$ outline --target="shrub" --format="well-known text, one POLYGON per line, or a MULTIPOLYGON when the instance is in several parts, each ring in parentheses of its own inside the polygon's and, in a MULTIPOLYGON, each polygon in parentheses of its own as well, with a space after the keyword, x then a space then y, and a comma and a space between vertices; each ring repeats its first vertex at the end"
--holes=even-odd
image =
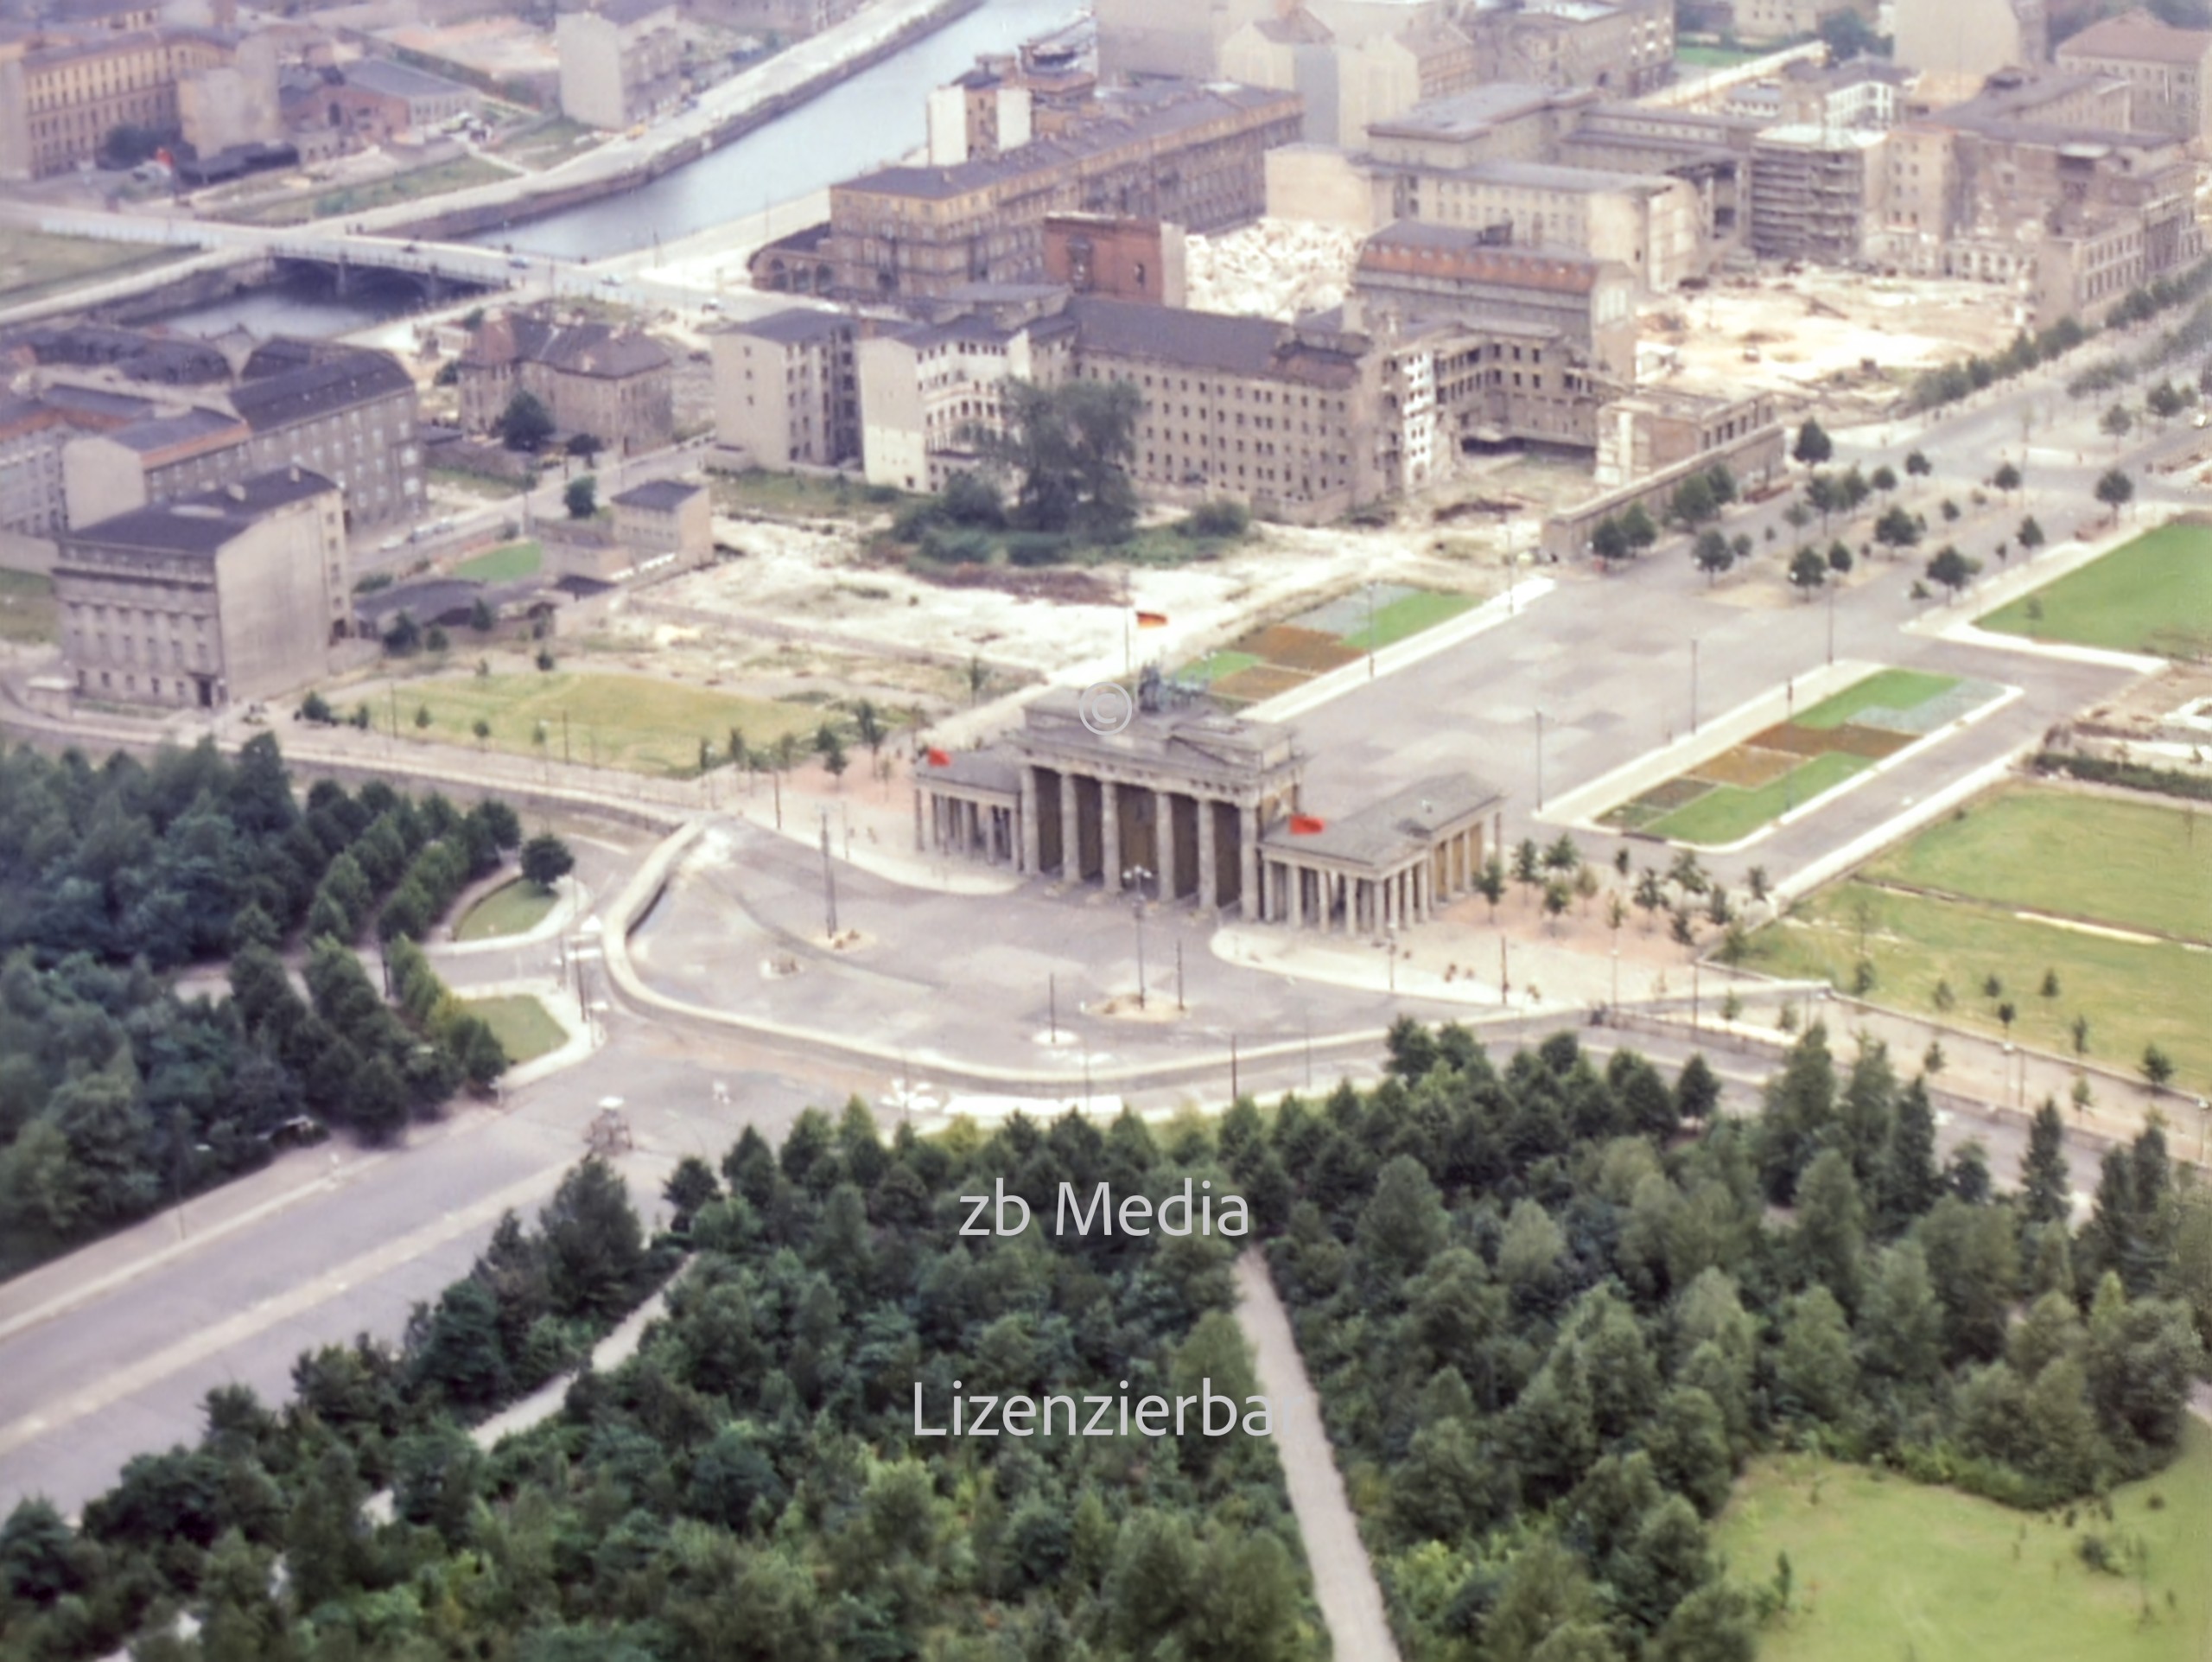
POLYGON ((1065 533, 1025 532, 1010 534, 1003 542, 1007 561, 1016 567, 1034 568, 1063 563, 1070 557, 1072 540, 1065 533))
POLYGON ((1249 530, 1251 515, 1248 507, 1240 501, 1220 500, 1200 504, 1175 525, 1178 534, 1187 538, 1241 537, 1249 530))

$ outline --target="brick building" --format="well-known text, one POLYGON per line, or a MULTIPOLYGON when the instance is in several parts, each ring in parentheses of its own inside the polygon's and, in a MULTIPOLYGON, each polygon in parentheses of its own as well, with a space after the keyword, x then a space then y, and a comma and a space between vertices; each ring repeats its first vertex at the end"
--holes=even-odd
POLYGON ((362 58, 333 71, 314 92, 288 103, 287 118, 295 124, 317 125, 375 145, 387 143, 401 135, 423 135, 458 116, 474 112, 481 103, 475 89, 387 59, 362 58))
POLYGON ((486 320, 475 330, 457 360, 462 424, 471 433, 493 432, 514 394, 526 390, 543 402, 562 433, 590 435, 623 455, 664 447, 674 435, 674 361, 666 349, 645 334, 600 323, 560 323, 528 312, 505 311, 486 320))
POLYGON ((1187 283, 1183 227, 1154 220, 1126 219, 1101 214, 1065 214, 1048 217, 1044 224, 1044 282, 1080 293, 1179 307, 1185 303, 1187 283))
POLYGON ((1637 279, 1625 266, 1563 251, 1495 245, 1477 231, 1408 221, 1392 225, 1365 240, 1353 273, 1352 290, 1370 315, 1390 310, 1409 318, 1470 323, 1506 322, 1545 328, 1599 373, 1627 385, 1634 380, 1637 279))
POLYGON ((96 699, 175 708, 219 709, 234 702, 285 694, 327 672, 329 646, 346 630, 345 538, 340 494, 334 482, 298 468, 260 474, 171 502, 143 507, 64 533, 54 575, 65 668, 79 693, 96 699))

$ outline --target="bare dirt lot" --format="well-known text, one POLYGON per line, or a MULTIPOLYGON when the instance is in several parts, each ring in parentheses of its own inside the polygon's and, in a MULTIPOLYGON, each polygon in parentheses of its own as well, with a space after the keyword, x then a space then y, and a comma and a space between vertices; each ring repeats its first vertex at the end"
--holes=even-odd
POLYGON ((2022 325, 2019 301, 2003 285, 1941 278, 1890 278, 1810 269, 1797 274, 1715 278, 1710 290, 1661 296, 1643 309, 1638 377, 1644 384, 1728 397, 1755 392, 1831 397, 1877 410, 1895 398, 1914 373, 1968 353, 2001 349, 2022 325))

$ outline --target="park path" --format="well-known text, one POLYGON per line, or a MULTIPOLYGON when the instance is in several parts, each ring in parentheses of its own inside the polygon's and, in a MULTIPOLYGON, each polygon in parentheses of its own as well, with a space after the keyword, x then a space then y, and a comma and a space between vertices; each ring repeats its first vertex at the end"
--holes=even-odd
POLYGON ((1287 1313, 1272 1283, 1264 1256, 1255 1246, 1241 1254, 1235 1267, 1238 1322, 1255 1351, 1260 1385, 1272 1408, 1274 1437, 1325 1626, 1338 1662, 1398 1662, 1399 1652, 1386 1617, 1382 1596, 1361 1538, 1287 1313))

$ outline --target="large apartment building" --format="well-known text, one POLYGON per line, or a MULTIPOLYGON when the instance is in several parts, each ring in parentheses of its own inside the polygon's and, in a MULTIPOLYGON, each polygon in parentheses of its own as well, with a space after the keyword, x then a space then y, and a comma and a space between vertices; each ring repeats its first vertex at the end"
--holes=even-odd
POLYGON ((623 129, 674 104, 683 93, 684 41, 672 0, 599 0, 589 8, 560 12, 556 27, 561 111, 571 118, 605 130, 623 129))
MULTIPOLYGON (((1295 93, 1235 86, 1168 84, 1136 87, 1102 97, 1092 113, 1060 131, 1010 150, 944 166, 899 164, 833 186, 829 231, 809 241, 810 258, 819 258, 831 292, 847 298, 938 299, 976 282, 1035 282, 1044 276, 1044 220, 1065 213, 1102 213, 1171 221, 1193 232, 1224 229, 1258 216, 1265 207, 1264 152, 1299 137, 1300 104, 1295 93)), ((791 251, 779 242, 753 257, 755 277, 766 287, 791 251)))
POLYGON ((1873 241, 1881 258, 1911 271, 2031 283, 2039 326, 2071 313, 2096 317, 2134 287, 2184 269, 2203 256, 2205 237, 2196 211, 2196 167, 2183 138, 2126 131, 2128 84, 2106 76, 2056 74, 2036 79, 2008 75, 1973 99, 1899 124, 1884 143, 1888 162, 1883 223, 1873 241))
POLYGON ((612 449, 626 455, 665 446, 674 436, 674 360, 659 342, 641 332, 594 322, 565 322, 529 312, 505 310, 478 326, 457 361, 462 426, 474 434, 493 432, 516 393, 527 391, 545 404, 561 433, 590 435, 612 449))
POLYGON ((346 629, 345 537, 340 492, 334 481, 289 467, 162 504, 140 507, 64 533, 54 572, 64 665, 78 694, 99 700, 175 708, 216 709, 238 701, 280 695, 309 682, 327 671, 329 646, 346 629))
POLYGON ((724 325, 711 335, 717 439, 724 451, 741 454, 749 465, 772 469, 840 466, 860 459, 861 444, 855 321, 837 312, 795 308, 760 318, 724 325))
MULTIPOLYGON (((96 19, 38 24, 0 21, 0 180, 26 181, 54 176, 92 162, 113 131, 125 125, 162 131, 181 127, 180 83, 238 62, 238 38, 221 31, 161 23, 152 6, 96 19)), ((265 64, 268 102, 274 108, 274 62, 265 64)))
POLYGON ((345 494, 346 525, 356 533, 411 520, 422 509, 423 471, 416 387, 404 366, 389 353, 324 341, 273 340, 254 349, 231 379, 228 362, 210 347, 105 328, 30 331, 18 343, 18 353, 39 366, 41 400, 130 399, 129 413, 118 421, 77 420, 81 431, 66 441, 61 462, 68 524, 74 526, 268 471, 298 466, 329 477, 345 494))
POLYGON ((2169 134, 2212 145, 2212 30, 2175 28, 2140 8, 2097 22, 2061 43, 2054 57, 2062 69, 2120 79, 2128 84, 2131 94, 2127 125, 2136 131, 2169 134))

